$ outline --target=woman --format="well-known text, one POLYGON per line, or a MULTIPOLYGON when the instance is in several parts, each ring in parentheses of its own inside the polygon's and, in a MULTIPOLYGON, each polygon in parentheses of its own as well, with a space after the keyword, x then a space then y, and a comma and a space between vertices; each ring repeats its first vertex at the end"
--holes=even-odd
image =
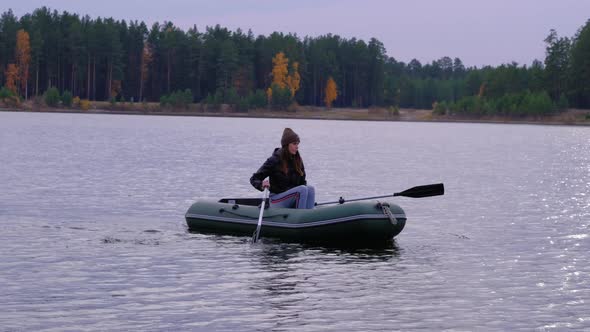
POLYGON ((276 148, 272 156, 267 159, 257 172, 252 175, 250 182, 255 188, 261 191, 265 188, 270 188, 270 203, 271 207, 295 208, 312 209, 315 204, 315 190, 313 186, 308 186, 306 180, 306 176, 303 162, 298 150, 300 140, 298 135, 291 128, 285 128, 281 140, 281 148, 276 148), (268 176, 270 180, 265 180, 268 176))

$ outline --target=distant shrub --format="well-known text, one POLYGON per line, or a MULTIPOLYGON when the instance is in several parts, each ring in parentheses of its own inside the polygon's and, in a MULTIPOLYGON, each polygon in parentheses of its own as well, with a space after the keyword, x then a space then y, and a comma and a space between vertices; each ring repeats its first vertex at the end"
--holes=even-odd
POLYGON ((206 104, 212 104, 213 102, 213 94, 212 96, 209 92, 206 97, 201 100, 201 103, 206 104))
POLYGON ((390 116, 399 116, 400 114, 400 112, 398 106, 391 106, 388 108, 388 112, 390 116))
POLYGON ((237 111, 240 112, 247 112, 249 107, 249 102, 248 97, 242 97, 238 100, 240 101, 234 106, 237 111))
POLYGON ((71 92, 67 90, 65 91, 64 91, 61 97, 62 105, 66 107, 71 107, 72 105, 73 97, 71 92))
POLYGON ((214 94, 213 97, 213 106, 219 108, 223 102, 224 98, 223 97, 223 93, 222 89, 217 89, 214 94))
POLYGON ((433 114, 436 115, 445 115, 447 111, 447 103, 444 101, 440 102, 437 102, 433 103, 433 114))
POLYGON ((6 106, 11 107, 18 107, 20 104, 20 98, 12 92, 12 91, 5 87, 0 88, 0 101, 2 101, 6 106))
POLYGON ((194 97, 192 91, 189 89, 185 89, 182 93, 182 98, 183 102, 187 108, 194 100, 194 97))
POLYGON ((193 97, 191 89, 186 89, 183 91, 176 91, 168 95, 162 95, 160 98, 160 106, 163 107, 186 108, 193 102, 193 97))
POLYGON ((516 115, 525 115, 531 116, 544 115, 548 115, 554 111, 554 106, 547 92, 543 91, 543 92, 532 93, 526 92, 523 97, 519 106, 518 104, 518 111, 516 115))
POLYGON ((276 84, 272 84, 271 88, 272 92, 271 105, 274 109, 286 109, 288 105, 290 105, 292 101, 291 96, 291 92, 288 87, 282 88, 276 84))
POLYGON ((477 100, 480 97, 474 96, 467 96, 460 99, 456 102, 451 104, 451 108, 452 112, 457 114, 464 115, 470 115, 478 113, 477 104, 478 104, 477 100))
POLYGON ((0 89, 0 100, 5 101, 3 100, 9 97, 14 95, 13 92, 6 87, 5 86, 0 89))
POLYGON ((169 105, 169 99, 168 95, 164 95, 160 96, 160 105, 161 107, 165 107, 169 105))
POLYGON ((47 106, 52 107, 57 107, 60 101, 60 95, 58 89, 54 87, 50 87, 45 93, 44 96, 44 100, 47 106))
POLYGON ((72 102, 72 106, 75 107, 80 107, 80 101, 81 101, 79 97, 77 96, 73 98, 72 102))
POLYGON ((222 102, 223 104, 223 94, 221 90, 222 89, 217 89, 215 93, 216 94, 208 94, 204 100, 203 102, 207 105, 207 109, 214 110, 219 110, 221 107, 222 102))
POLYGON ((238 94, 236 89, 232 87, 233 88, 226 89, 224 95, 223 102, 226 104, 233 105, 237 105, 240 101, 240 97, 238 94))
POLYGON ((82 99, 84 100, 80 100, 80 108, 83 110, 89 110, 91 106, 90 101, 87 99, 82 99))
POLYGON ((567 97, 563 94, 561 94, 561 95, 556 106, 559 111, 563 111, 568 109, 569 107, 569 103, 567 97))
POLYGON ((267 97, 264 91, 260 89, 257 89, 254 93, 250 93, 247 98, 248 98, 249 109, 250 108, 254 109, 259 108, 263 108, 267 106, 267 97))
POLYGON ((18 107, 20 104, 20 100, 19 96, 15 95, 12 91, 5 87, 0 88, 0 101, 2 101, 6 106, 11 107, 18 107))

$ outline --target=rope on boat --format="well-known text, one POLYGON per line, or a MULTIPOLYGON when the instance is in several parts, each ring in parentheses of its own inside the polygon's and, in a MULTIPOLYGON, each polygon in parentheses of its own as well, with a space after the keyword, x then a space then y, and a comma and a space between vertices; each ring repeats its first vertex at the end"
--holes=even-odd
MULTIPOLYGON (((236 216, 241 217, 252 219, 258 219, 258 217, 254 217, 237 213, 230 211, 227 210, 223 208, 222 207, 219 211, 219 213, 224 213, 231 214, 236 216)), ((290 215, 288 214, 277 214, 275 215, 265 215, 264 218, 271 218, 279 216, 280 217, 286 218, 290 215)))
POLYGON ((387 216, 392 224, 392 225, 396 226, 398 222, 397 220, 391 211, 390 208, 389 204, 385 202, 381 203, 382 202, 377 201, 377 207, 382 209, 383 213, 387 216))

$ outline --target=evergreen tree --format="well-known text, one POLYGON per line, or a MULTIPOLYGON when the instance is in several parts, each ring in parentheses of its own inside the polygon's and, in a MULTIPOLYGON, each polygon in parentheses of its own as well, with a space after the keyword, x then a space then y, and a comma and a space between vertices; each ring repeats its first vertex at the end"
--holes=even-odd
POLYGON ((557 32, 552 29, 545 41, 546 45, 546 52, 545 65, 547 88, 553 100, 558 100, 562 93, 567 92, 567 70, 569 65, 570 45, 571 44, 569 38, 565 37, 558 37, 557 32))
POLYGON ((568 71, 570 79, 570 94, 576 106, 582 108, 590 108, 590 20, 588 20, 584 26, 579 30, 574 39, 571 51, 571 66, 569 71, 568 71))

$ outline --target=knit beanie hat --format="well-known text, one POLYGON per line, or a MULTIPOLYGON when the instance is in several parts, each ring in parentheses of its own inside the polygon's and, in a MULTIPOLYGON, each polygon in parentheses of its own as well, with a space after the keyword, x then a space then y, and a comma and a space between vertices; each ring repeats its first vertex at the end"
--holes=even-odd
POLYGON ((285 128, 281 139, 281 144, 282 146, 286 146, 291 143, 299 142, 300 140, 298 135, 290 128, 285 128))

